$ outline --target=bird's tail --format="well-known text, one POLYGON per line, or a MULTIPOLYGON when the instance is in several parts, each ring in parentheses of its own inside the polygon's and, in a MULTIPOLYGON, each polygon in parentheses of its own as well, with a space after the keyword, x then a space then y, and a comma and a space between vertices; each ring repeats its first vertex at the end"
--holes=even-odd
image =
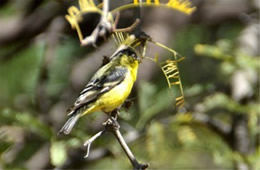
POLYGON ((80 118, 80 114, 78 113, 73 114, 70 118, 69 118, 65 124, 58 133, 59 134, 63 133, 67 135, 68 134, 70 133, 75 124, 78 120, 80 118))

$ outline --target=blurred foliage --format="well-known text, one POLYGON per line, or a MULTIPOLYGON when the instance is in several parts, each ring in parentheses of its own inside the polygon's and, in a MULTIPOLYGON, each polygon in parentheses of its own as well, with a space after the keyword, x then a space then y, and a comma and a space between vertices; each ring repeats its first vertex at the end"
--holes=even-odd
POLYGON ((50 63, 49 70, 48 81, 47 86, 47 90, 48 96, 52 97, 53 98, 57 98, 62 91, 62 90, 68 86, 69 80, 68 73, 69 75, 70 67, 71 67, 70 63, 73 62, 73 56, 75 55, 79 55, 80 53, 79 47, 76 41, 77 40, 75 40, 71 38, 67 38, 66 41, 58 45, 55 50, 55 58, 52 59, 54 60, 50 63))
MULTIPOLYGON (((148 162, 151 169, 238 169, 239 164, 243 164, 252 169, 257 169, 260 165, 259 157, 260 153, 259 130, 260 115, 259 106, 259 76, 254 81, 254 75, 259 75, 259 56, 251 56, 241 51, 237 41, 242 31, 247 26, 241 22, 223 20, 217 27, 201 24, 190 24, 176 34, 173 44, 174 49, 187 58, 179 64, 181 78, 184 86, 185 97, 187 112, 179 113, 172 107, 174 99, 170 94, 164 78, 158 74, 152 82, 141 81, 133 94, 134 98, 132 107, 128 110, 123 108, 120 117, 121 131, 129 141, 129 145, 139 162, 148 162), (253 91, 253 95, 237 101, 232 95, 232 78, 240 70, 249 71, 249 83, 253 91), (235 128, 240 119, 246 122, 238 132, 249 132, 242 138, 236 138, 235 128), (220 128, 226 128, 225 132, 221 133, 211 125, 211 121, 215 123, 221 121, 220 128), (248 144, 245 151, 241 151, 237 146, 240 140, 248 144), (197 119, 197 114, 202 115, 202 119, 197 119)), ((86 149, 81 146, 85 141, 102 128, 102 123, 105 118, 105 114, 97 113, 84 117, 77 125, 70 136, 57 136, 57 132, 65 120, 65 112, 74 100, 80 90, 74 88, 81 88, 71 82, 73 69, 77 63, 83 62, 85 55, 88 51, 80 47, 76 35, 66 31, 59 33, 57 45, 49 47, 45 38, 44 30, 41 35, 35 37, 23 49, 16 52, 16 47, 24 42, 18 40, 5 46, 0 46, 0 169, 50 169, 55 167, 89 169, 131 169, 130 163, 118 143, 111 134, 106 134, 94 142, 91 150, 89 159, 83 159, 86 149), (46 54, 49 48, 53 48, 51 62, 44 66, 46 54), (107 149, 109 153, 99 157, 95 154, 98 149, 107 149), (7 54, 11 54, 8 59, 2 60, 7 54)), ((17 15, 11 3, 1 8, 0 17, 17 15)), ((84 67, 80 71, 89 69, 84 67)))
MULTIPOLYGON (((24 97, 28 97, 27 101, 32 102, 34 98, 34 92, 37 81, 37 73, 39 72, 40 64, 43 53, 44 48, 42 43, 38 43, 29 47, 18 53, 16 53, 16 56, 8 61, 0 63, 0 83, 1 81, 0 87, 1 91, 0 98, 1 103, 0 106, 12 105, 12 106, 16 104, 15 99, 19 100, 19 95, 22 101, 24 97)), ((1 48, 1 55, 7 49, 1 48)))

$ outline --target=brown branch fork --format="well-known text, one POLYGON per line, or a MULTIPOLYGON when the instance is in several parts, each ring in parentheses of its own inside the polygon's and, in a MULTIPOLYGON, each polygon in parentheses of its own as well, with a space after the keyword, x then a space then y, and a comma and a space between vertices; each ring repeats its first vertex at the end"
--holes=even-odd
POLYGON ((87 153, 85 157, 86 158, 89 156, 90 150, 91 145, 95 140, 106 132, 112 132, 120 144, 126 154, 132 165, 134 170, 143 170, 147 169, 149 165, 147 164, 142 164, 138 162, 130 149, 124 139, 119 129, 120 129, 120 126, 117 120, 117 116, 113 117, 113 116, 110 118, 102 124, 106 127, 104 129, 96 134, 84 143, 84 147, 85 145, 87 148, 87 153))

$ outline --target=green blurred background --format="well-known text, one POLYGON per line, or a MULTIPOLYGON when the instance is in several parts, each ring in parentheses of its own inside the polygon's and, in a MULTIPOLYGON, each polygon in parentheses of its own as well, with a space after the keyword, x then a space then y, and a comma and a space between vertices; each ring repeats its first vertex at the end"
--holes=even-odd
MULTIPOLYGON (((179 12, 163 8, 142 8, 141 13, 143 30, 155 40, 172 48, 186 58, 179 64, 179 68, 184 90, 186 112, 177 113, 174 104, 174 100, 169 97, 169 90, 165 79, 159 67, 153 62, 146 60, 140 65, 138 79, 130 98, 135 102, 129 110, 122 109, 120 116, 121 131, 130 147, 138 160, 150 164, 150 169, 236 169, 247 170, 260 168, 260 139, 259 80, 259 35, 259 12, 260 4, 259 0, 192 0, 193 5, 198 8, 190 17, 179 12)), ((78 4, 76 0, 0 0, 0 169, 132 169, 131 165, 115 138, 109 133, 96 140, 92 146, 89 158, 83 159, 87 149, 83 147, 83 142, 103 128, 102 123, 107 117, 102 113, 95 113, 81 119, 69 136, 57 136, 57 132, 67 120, 66 111, 73 103, 92 75, 100 66, 104 55, 109 56, 115 48, 112 41, 103 42, 97 49, 90 47, 81 47, 75 30, 74 32, 64 17, 69 6, 78 4)), ((85 34, 90 34, 98 20, 98 16, 90 15, 85 18, 82 28, 85 34)), ((132 10, 121 13, 119 28, 131 25, 130 21, 135 21, 134 15, 132 10)), ((157 53, 162 60, 173 57, 163 50, 152 45, 147 48, 147 54, 152 57, 157 53)), ((112 1, 111 8, 129 1, 112 1)))

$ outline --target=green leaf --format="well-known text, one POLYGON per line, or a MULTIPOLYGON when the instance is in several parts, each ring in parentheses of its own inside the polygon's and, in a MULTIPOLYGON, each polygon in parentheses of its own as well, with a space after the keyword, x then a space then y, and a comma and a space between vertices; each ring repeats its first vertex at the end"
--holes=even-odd
POLYGON ((183 125, 185 126, 181 126, 178 131, 177 133, 178 139, 181 144, 186 145, 188 146, 193 144, 197 139, 196 135, 191 127, 189 126, 183 125))
POLYGON ((258 108, 260 107, 256 105, 258 104, 253 103, 246 105, 239 104, 239 103, 235 101, 231 98, 223 93, 217 93, 207 97, 206 98, 203 103, 203 106, 204 104, 206 110, 205 111, 211 110, 217 108, 227 109, 230 113, 231 112, 242 114, 245 114, 249 112, 257 112, 257 106, 258 108))
POLYGON ((164 142, 165 142, 164 128, 162 124, 155 121, 154 120, 148 128, 147 137, 149 140, 145 141, 147 142, 147 147, 149 154, 153 155, 154 154, 158 153, 162 147, 164 142))
POLYGON ((78 42, 72 39, 68 39, 68 40, 56 47, 55 56, 53 56, 52 63, 51 61, 48 74, 49 80, 48 78, 47 89, 47 94, 51 97, 59 97, 61 92, 68 84, 69 80, 69 76, 71 64, 74 56, 77 56, 77 53, 79 53, 80 49, 79 50, 78 42))
POLYGON ((17 125, 34 133, 47 139, 51 139, 52 135, 53 137, 52 129, 39 120, 39 119, 32 114, 27 112, 18 112, 8 109, 4 109, 1 111, 0 109, 0 124, 12 124, 17 125))
MULTIPOLYGON (((35 93, 35 88, 39 71, 40 65, 41 60, 44 53, 44 43, 37 43, 31 45, 20 52, 16 53, 11 59, 0 63, 0 92, 1 90, 0 97, 1 102, 0 107, 12 104, 14 104, 15 99, 21 96, 30 102, 33 100, 35 93)), ((2 50, 0 47, 0 51, 2 50)))
POLYGON ((171 96, 169 89, 165 89, 158 93, 157 92, 156 88, 154 85, 146 83, 142 83, 139 92, 139 103, 141 116, 138 122, 137 123, 137 128, 142 128, 146 123, 149 120, 154 116, 159 113, 165 109, 170 107, 171 105, 174 106, 174 101, 173 96, 171 96))
POLYGON ((12 147, 12 143, 7 141, 1 141, 1 138, 0 140, 0 155, 6 151, 10 148, 11 145, 12 147))
POLYGON ((196 45, 195 45, 194 49, 195 53, 197 53, 199 55, 206 56, 222 60, 228 60, 228 62, 231 58, 232 60, 232 56, 230 56, 228 52, 227 54, 224 50, 225 50, 227 49, 222 49, 217 46, 213 45, 198 44, 196 45))
POLYGON ((61 166, 65 162, 67 158, 67 154, 65 141, 52 141, 50 149, 50 154, 52 166, 53 165, 57 167, 61 166))
POLYGON ((249 155, 248 156, 248 160, 250 163, 252 167, 252 169, 256 169, 260 167, 260 146, 258 146, 255 150, 255 152, 249 155))

